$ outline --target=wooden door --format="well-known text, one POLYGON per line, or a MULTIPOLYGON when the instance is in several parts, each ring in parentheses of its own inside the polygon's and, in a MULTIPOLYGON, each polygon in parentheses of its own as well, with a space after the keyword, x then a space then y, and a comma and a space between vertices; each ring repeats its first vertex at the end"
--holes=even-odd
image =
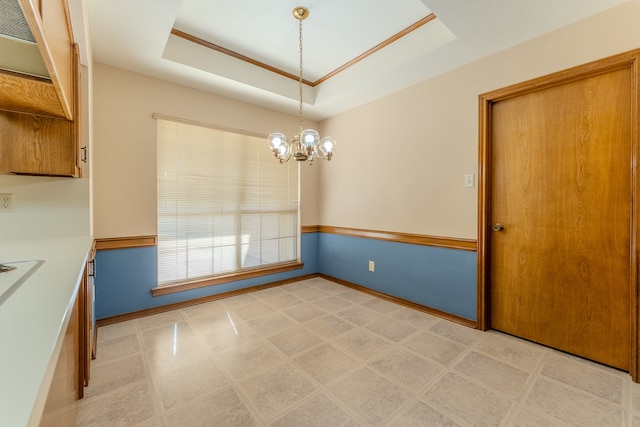
POLYGON ((635 305, 631 297, 635 290, 634 255, 632 247, 634 190, 633 149, 635 110, 633 67, 625 66, 603 71, 591 71, 578 78, 563 77, 556 85, 551 79, 544 85, 518 88, 518 93, 492 102, 486 115, 488 144, 485 148, 489 181, 485 189, 484 242, 487 248, 486 271, 489 327, 625 370, 631 370, 632 336, 635 305))

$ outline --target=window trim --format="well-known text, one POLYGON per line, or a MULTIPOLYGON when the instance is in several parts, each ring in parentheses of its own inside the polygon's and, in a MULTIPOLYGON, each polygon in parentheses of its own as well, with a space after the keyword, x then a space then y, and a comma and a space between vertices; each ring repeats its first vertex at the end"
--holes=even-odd
POLYGON ((212 276, 192 281, 178 283, 169 285, 157 286, 151 289, 152 296, 158 296, 216 285, 243 280, 274 274, 286 272, 304 268, 304 263, 297 261, 292 262, 275 264, 267 266, 262 266, 254 269, 212 276))

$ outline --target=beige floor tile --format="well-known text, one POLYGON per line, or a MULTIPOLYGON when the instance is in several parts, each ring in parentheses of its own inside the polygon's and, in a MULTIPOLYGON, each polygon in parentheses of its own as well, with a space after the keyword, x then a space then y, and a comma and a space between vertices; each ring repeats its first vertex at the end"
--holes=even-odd
POLYGON ((254 340, 250 342, 225 351, 219 354, 217 359, 233 378, 238 379, 243 378, 269 366, 281 361, 282 359, 274 349, 264 342, 260 340, 254 340))
POLYGON ((489 356, 514 366, 527 372, 531 372, 535 369, 546 350, 545 348, 495 331, 488 331, 481 336, 475 347, 475 349, 489 356))
POLYGON ((269 297, 262 300, 262 301, 276 310, 280 310, 288 308, 303 303, 303 300, 292 295, 288 293, 283 293, 285 294, 269 297))
POLYGON ((132 320, 128 321, 99 327, 97 331, 97 342, 100 343, 116 338, 137 333, 139 330, 136 320, 132 320))
POLYGON ((214 352, 204 344, 196 336, 189 339, 181 341, 179 345, 173 346, 167 346, 157 349, 149 350, 145 352, 148 365, 152 372, 159 373, 174 369, 178 367, 193 363, 200 359, 211 356, 214 352))
POLYGON ((543 375, 595 395, 601 398, 614 403, 621 404, 623 396, 623 381, 620 377, 611 375, 604 371, 605 367, 597 368, 590 363, 575 357, 569 357, 554 351, 546 358, 542 371, 543 375))
POLYGON ((270 313, 253 318, 246 322, 249 327, 257 333, 266 337, 277 334, 298 324, 299 323, 284 314, 279 312, 274 313, 270 313))
POLYGON ((274 312, 274 309, 261 301, 253 302, 235 307, 232 309, 232 313, 245 320, 251 319, 262 315, 274 312))
POLYGON ((183 308, 181 310, 183 314, 190 318, 195 317, 210 315, 225 311, 229 308, 221 301, 219 300, 206 303, 198 304, 183 308))
POLYGON ((293 295, 306 301, 312 301, 329 296, 329 294, 327 293, 312 286, 296 291, 293 295))
POLYGON ((498 426, 505 417, 511 406, 511 401, 489 390, 479 386, 455 374, 448 373, 429 388, 425 394, 426 403, 433 405, 444 413, 453 417, 460 418, 473 425, 498 426))
POLYGON ((357 327, 335 338, 333 342, 349 354, 365 361, 375 356, 391 347, 392 343, 379 335, 365 329, 357 327))
POLYGON ((375 298, 362 303, 363 306, 384 314, 389 314, 398 310, 401 308, 400 306, 391 302, 383 300, 375 298))
POLYGON ((363 425, 356 421, 333 401, 323 394, 319 394, 309 400, 300 406, 287 413, 287 414, 271 424, 271 427, 328 427, 332 426, 349 427, 357 427, 363 425))
POLYGON ((254 376, 242 381, 240 385, 244 392, 258 409, 266 421, 271 420, 281 415, 287 410, 315 391, 315 386, 308 381, 304 376, 291 365, 287 363, 280 363, 254 376))
POLYGON ((224 303, 227 307, 232 308, 247 304, 252 302, 256 302, 257 300, 251 293, 243 294, 219 300, 224 303))
POLYGON ((335 296, 330 296, 313 301, 313 304, 327 312, 334 312, 339 311, 352 306, 352 303, 350 302, 335 296))
POLYGON ((366 326, 366 328, 395 342, 398 342, 406 338, 418 330, 412 326, 411 326, 391 318, 380 319, 366 326))
POLYGON ((344 292, 344 286, 321 278, 316 278, 311 280, 313 288, 315 288, 334 295, 344 292))
POLYGON ((403 411, 397 416, 393 420, 389 425, 389 427, 425 427, 429 426, 446 427, 457 427, 462 426, 450 418, 446 416, 424 403, 419 401, 412 405, 407 409, 403 411))
POLYGON ((78 425, 167 427, 182 426, 339 426, 552 426, 593 426, 640 427, 640 385, 632 383, 628 374, 495 331, 482 332, 319 278, 315 278, 98 328, 98 359, 92 362, 91 382, 80 405, 78 425))
POLYGON ((320 343, 320 339, 312 333, 304 326, 300 325, 292 328, 268 338, 270 342, 287 356, 292 356, 304 351, 320 343))
POLYGON ((251 293, 251 295, 260 300, 265 300, 263 299, 267 298, 284 295, 288 292, 284 290, 279 287, 275 286, 276 287, 272 287, 254 292, 251 293))
POLYGON ((311 304, 307 303, 303 303, 284 310, 284 313, 288 315, 293 318, 299 322, 303 323, 322 316, 326 315, 325 311, 318 308, 311 304))
POLYGON ((221 390, 208 394, 201 398, 186 405, 180 407, 166 415, 166 425, 172 427, 249 427, 261 425, 256 420, 236 392, 232 387, 228 387, 221 390))
POLYGON ((146 375, 143 359, 141 354, 136 354, 118 359, 113 361, 92 367, 90 386, 85 388, 84 395, 88 398, 112 391, 118 388, 144 379, 146 375))
POLYGON ((194 336, 191 328, 185 320, 181 322, 172 324, 168 324, 152 329, 142 331, 142 340, 143 346, 146 350, 161 348, 167 346, 174 347, 184 340, 188 340, 194 336))
POLYGON ((258 335, 245 325, 235 321, 232 321, 226 327, 217 329, 216 331, 207 334, 201 335, 203 340, 216 354, 250 342, 258 338, 258 335))
POLYGON ((378 375, 369 368, 360 368, 329 388, 331 394, 357 414, 362 419, 372 425, 378 426, 385 424, 411 395, 409 392, 378 375))
POLYGON ((358 291, 353 289, 343 288, 344 290, 342 292, 338 292, 336 295, 343 299, 351 302, 355 304, 361 304, 365 302, 369 301, 376 298, 372 296, 363 292, 358 291))
POLYGON ((522 407, 515 410, 509 417, 506 424, 511 427, 563 427, 567 425, 559 420, 556 420, 535 412, 530 409, 525 407, 522 407))
POLYGON ((135 424, 134 427, 165 427, 165 424, 160 416, 157 416, 145 422, 143 422, 139 424, 135 424))
POLYGON ((100 365, 122 357, 128 356, 139 352, 141 348, 137 333, 135 333, 104 341, 100 345, 101 352, 100 357, 91 362, 93 364, 100 365))
POLYGON ((631 383, 631 392, 632 408, 635 412, 636 411, 640 412, 640 384, 638 383, 631 383))
POLYGON ((324 344, 309 351, 293 359, 294 363, 321 384, 327 384, 333 381, 359 366, 360 363, 329 344, 324 344))
POLYGON ((421 389, 443 372, 444 367, 437 363, 418 356, 414 353, 402 348, 395 348, 390 351, 372 360, 368 363, 373 369, 414 391, 417 391, 421 389))
POLYGON ((311 320, 305 324, 310 330, 324 338, 331 338, 337 336, 354 328, 353 325, 333 315, 329 315, 311 320))
POLYGON ((432 315, 418 311, 413 309, 406 308, 402 308, 390 314, 393 318, 403 322, 412 326, 419 329, 427 329, 433 325, 440 320, 440 319, 432 315))
POLYGON ((236 316, 229 311, 225 310, 214 313, 196 317, 190 318, 188 322, 194 331, 204 335, 216 332, 222 329, 227 329, 230 331, 234 330, 235 325, 239 320, 236 316))
POLYGON ((357 325, 362 326, 372 323, 380 319, 385 319, 387 318, 378 312, 368 308, 357 305, 338 312, 337 311, 336 315, 357 325))
POLYGON ((622 409, 586 394, 577 392, 547 380, 539 378, 527 398, 526 403, 539 412, 547 414, 572 425, 586 427, 618 426, 622 424, 623 416, 622 409))
POLYGON ((281 286, 281 290, 282 289, 289 292, 294 292, 311 287, 310 280, 306 280, 302 281, 299 281, 288 284, 281 286))
POLYGON ((440 337, 429 332, 423 332, 402 343, 402 345, 416 352, 421 356, 428 357, 444 365, 448 365, 464 351, 466 347, 460 344, 440 337))
POLYGON ((103 395, 92 398, 86 397, 80 401, 76 423, 76 426, 110 427, 115 426, 133 426, 152 419, 155 415, 150 385, 144 380, 121 387, 103 395))
POLYGON ((455 365, 454 369, 459 372, 482 383, 492 389, 505 394, 513 399, 519 398, 529 377, 527 373, 511 366, 476 352, 470 352, 461 360, 455 365))
POLYGON ((218 366, 215 363, 212 357, 201 360, 201 361, 164 372, 154 376, 155 387, 165 410, 170 410, 175 408, 206 394, 214 391, 230 384, 228 379, 218 366))
POLYGON ((186 316, 179 310, 174 310, 154 315, 143 317, 136 320, 141 330, 146 330, 160 327, 165 325, 178 323, 186 320, 186 316))
POLYGON ((429 330, 434 333, 452 340, 465 345, 469 345, 477 339, 480 338, 483 332, 458 324, 444 320, 441 320, 432 326, 429 330))

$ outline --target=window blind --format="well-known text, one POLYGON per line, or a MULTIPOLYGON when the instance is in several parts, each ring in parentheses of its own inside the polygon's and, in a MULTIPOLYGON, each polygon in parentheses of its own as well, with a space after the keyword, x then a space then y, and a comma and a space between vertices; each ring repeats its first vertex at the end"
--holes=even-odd
POLYGON ((298 260, 298 209, 298 166, 296 162, 281 164, 273 158, 262 138, 217 129, 157 118, 157 151, 158 287, 280 263, 298 260))

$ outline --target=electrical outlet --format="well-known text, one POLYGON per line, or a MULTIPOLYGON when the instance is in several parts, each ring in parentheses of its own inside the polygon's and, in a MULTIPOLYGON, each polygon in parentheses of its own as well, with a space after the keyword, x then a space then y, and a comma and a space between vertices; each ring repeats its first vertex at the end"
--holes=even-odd
POLYGON ((12 194, 3 193, 1 194, 0 195, 0 212, 13 212, 14 208, 14 195, 12 194))
POLYGON ((369 263, 369 271, 371 272, 375 272, 375 262, 370 260, 369 263))
POLYGON ((475 186, 475 178, 474 174, 468 174, 466 175, 465 176, 465 187, 469 188, 475 186))

